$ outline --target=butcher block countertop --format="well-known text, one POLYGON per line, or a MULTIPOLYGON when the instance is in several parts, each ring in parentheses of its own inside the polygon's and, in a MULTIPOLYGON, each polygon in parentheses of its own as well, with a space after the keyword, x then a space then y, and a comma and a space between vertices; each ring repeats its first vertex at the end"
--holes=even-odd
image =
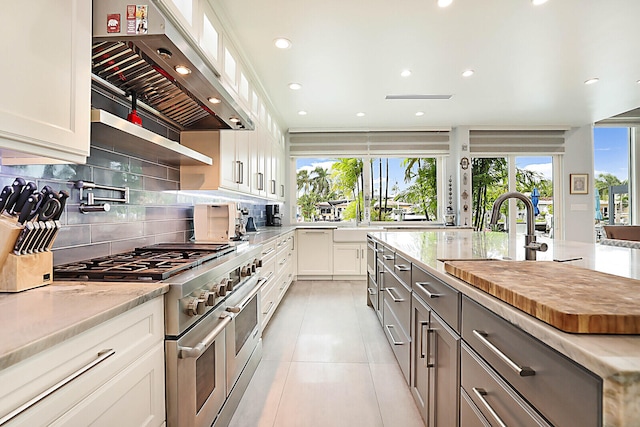
MULTIPOLYGON (((640 426, 640 335, 567 333, 538 319, 534 316, 501 300, 493 295, 446 272, 445 262, 460 263, 463 259, 476 264, 494 263, 486 259, 496 259, 508 267, 493 276, 505 275, 517 270, 524 261, 523 237, 509 238, 506 233, 485 233, 462 230, 441 230, 420 232, 383 232, 369 233, 373 238, 393 248, 403 256, 506 320, 592 372, 603 379, 603 423, 605 427, 640 426)), ((546 264, 553 264, 572 271, 591 272, 607 273, 616 276, 616 281, 626 278, 640 280, 640 253, 640 249, 635 249, 538 238, 549 245, 549 251, 537 253, 537 261, 528 261, 536 271, 543 271, 546 264)), ((593 304, 613 290, 611 283, 598 286, 598 292, 590 292, 579 297, 588 299, 593 304)), ((521 284, 523 276, 532 289, 540 288, 539 279, 517 273, 521 284)), ((583 282, 574 274, 568 275, 562 272, 560 278, 570 284, 583 282)), ((636 291, 629 295, 617 288, 618 297, 638 298, 640 288, 639 280, 636 291)), ((471 267, 477 269, 487 267, 471 267)))
POLYGON ((547 323, 565 332, 599 334, 640 334, 640 281, 599 272, 565 263, 546 261, 533 262, 527 261, 445 261, 446 272, 547 323))

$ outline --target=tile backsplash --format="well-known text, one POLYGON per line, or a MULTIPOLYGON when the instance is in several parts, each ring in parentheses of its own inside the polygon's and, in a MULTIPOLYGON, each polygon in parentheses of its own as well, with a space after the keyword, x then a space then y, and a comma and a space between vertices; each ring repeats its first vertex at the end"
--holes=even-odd
MULTIPOLYGON (((235 200, 253 216, 258 227, 265 225, 265 201, 244 196, 239 197, 221 192, 201 193, 179 191, 179 168, 136 158, 106 149, 92 146, 90 156, 86 164, 0 166, 0 188, 13 182, 14 178, 19 176, 36 183, 39 189, 48 184, 56 191, 64 188, 71 193, 61 220, 63 226, 54 245, 54 265, 127 251, 137 247, 156 243, 173 242, 186 242, 193 238, 193 204, 235 200), (80 213, 79 191, 72 184, 79 180, 88 181, 96 184, 117 187, 130 187, 130 200, 129 204, 113 203, 109 212, 80 213)), ((95 194, 107 197, 119 197, 118 193, 96 191, 95 194)))

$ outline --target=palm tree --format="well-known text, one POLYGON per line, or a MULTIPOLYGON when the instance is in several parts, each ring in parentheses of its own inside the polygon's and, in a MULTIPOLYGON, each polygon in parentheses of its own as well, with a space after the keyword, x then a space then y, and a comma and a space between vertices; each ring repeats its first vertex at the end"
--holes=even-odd
POLYGON ((302 169, 297 171, 296 179, 297 183, 297 189, 300 193, 300 190, 304 190, 303 194, 308 194, 309 192, 310 180, 309 171, 305 169, 302 169))
POLYGON ((474 203, 473 210, 473 225, 475 229, 481 231, 484 227, 484 220, 488 209, 490 209, 490 203, 500 194, 507 190, 507 164, 505 158, 472 158, 472 191, 473 195, 472 199, 474 203), (489 192, 492 192, 491 197, 487 197, 489 192))
POLYGON ((402 161, 402 164, 405 168, 405 182, 410 183, 410 186, 396 196, 395 200, 407 202, 419 206, 420 210, 425 216, 426 220, 429 221, 431 216, 436 216, 437 208, 437 199, 436 166, 435 159, 431 158, 422 159, 418 158, 407 158, 402 161))
POLYGON ((316 175, 310 178, 310 182, 313 192, 317 193, 321 200, 325 200, 328 196, 330 192, 331 186, 329 179, 329 175, 328 170, 320 166, 318 166, 311 172, 316 175))
POLYGON ((360 197, 362 191, 363 181, 363 164, 362 159, 352 158, 340 158, 332 166, 332 174, 331 176, 333 185, 336 191, 346 197, 350 197, 356 205, 356 216, 358 220, 361 220, 362 211, 361 202, 362 197, 360 197))

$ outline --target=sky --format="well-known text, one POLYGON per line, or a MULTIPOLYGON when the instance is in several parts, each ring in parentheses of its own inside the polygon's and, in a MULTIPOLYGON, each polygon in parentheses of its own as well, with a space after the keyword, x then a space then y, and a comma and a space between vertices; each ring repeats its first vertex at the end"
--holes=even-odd
MULTIPOLYGON (((594 128, 594 151, 595 174, 596 178, 600 173, 610 173, 622 180, 628 179, 628 128, 594 128)), ((517 167, 538 172, 548 179, 552 177, 551 156, 544 157, 516 157, 516 163, 517 167)), ((404 168, 400 166, 401 158, 389 158, 389 171, 391 186, 397 182, 401 189, 406 187, 404 180, 404 168)), ((298 158, 297 163, 297 170, 308 169, 310 173, 316 166, 321 166, 329 170, 333 161, 329 159, 314 159, 298 158)), ((378 178, 378 163, 374 163, 374 176, 378 178)), ((383 162, 383 176, 385 166, 383 162)))

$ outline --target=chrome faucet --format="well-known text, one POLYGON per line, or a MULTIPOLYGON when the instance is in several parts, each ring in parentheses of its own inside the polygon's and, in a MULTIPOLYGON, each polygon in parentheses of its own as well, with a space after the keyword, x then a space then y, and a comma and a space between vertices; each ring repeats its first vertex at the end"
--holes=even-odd
POLYGON ((527 215, 527 233, 525 236, 525 260, 536 260, 536 251, 540 251, 545 252, 548 248, 547 243, 540 243, 536 242, 535 230, 534 207, 532 201, 527 197, 521 193, 513 191, 505 193, 499 196, 494 202, 490 221, 490 225, 496 225, 500 215, 500 208, 503 202, 508 199, 513 198, 519 199, 525 204, 527 215))

